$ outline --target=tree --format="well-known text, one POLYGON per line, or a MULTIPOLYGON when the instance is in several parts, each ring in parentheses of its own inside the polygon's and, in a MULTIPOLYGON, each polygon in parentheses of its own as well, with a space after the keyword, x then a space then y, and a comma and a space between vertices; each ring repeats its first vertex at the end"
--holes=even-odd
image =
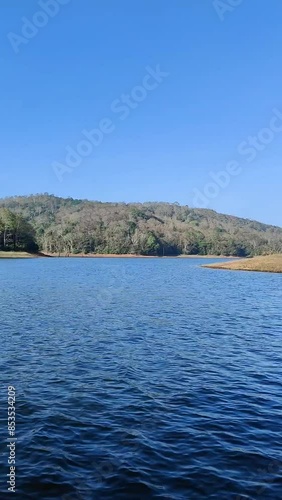
POLYGON ((248 256, 282 251, 282 229, 253 221, 220 214, 208 209, 195 209, 175 204, 154 202, 142 203, 106 203, 60 198, 50 195, 44 194, 9 198, 0 200, 0 248, 8 250, 30 248, 37 243, 42 252, 67 254, 82 253, 132 253, 148 255, 164 255, 195 254, 204 255, 208 254, 248 256))
POLYGON ((14 250, 12 251, 23 250, 33 252, 38 251, 38 246, 35 241, 35 232, 32 226, 20 215, 13 212, 6 208, 2 208, 4 209, 0 209, 0 249, 5 251, 14 250))

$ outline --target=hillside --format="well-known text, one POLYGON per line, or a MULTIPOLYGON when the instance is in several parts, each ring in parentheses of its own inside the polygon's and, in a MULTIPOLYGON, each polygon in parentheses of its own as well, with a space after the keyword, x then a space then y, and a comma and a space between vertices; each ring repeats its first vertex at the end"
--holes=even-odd
POLYGON ((221 255, 247 256, 282 252, 282 229, 253 221, 221 214, 205 209, 194 209, 176 204, 162 203, 112 203, 92 202, 85 200, 65 199, 46 194, 22 197, 0 199, 0 207, 5 207, 24 218, 34 228, 37 242, 41 251, 51 253, 92 253, 123 254, 134 253, 146 255, 212 254, 221 255))

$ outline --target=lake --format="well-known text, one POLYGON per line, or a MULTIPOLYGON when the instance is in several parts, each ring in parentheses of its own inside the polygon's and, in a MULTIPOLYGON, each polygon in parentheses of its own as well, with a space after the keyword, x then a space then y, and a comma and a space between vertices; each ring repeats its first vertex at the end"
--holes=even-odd
POLYGON ((186 499, 282 499, 282 373, 282 275, 206 270, 200 267, 208 259, 86 259, 48 258, 25 260, 0 260, 1 364, 1 424, 2 450, 1 500, 9 497, 5 476, 9 471, 7 440, 7 386, 16 388, 16 498, 25 499, 186 499))

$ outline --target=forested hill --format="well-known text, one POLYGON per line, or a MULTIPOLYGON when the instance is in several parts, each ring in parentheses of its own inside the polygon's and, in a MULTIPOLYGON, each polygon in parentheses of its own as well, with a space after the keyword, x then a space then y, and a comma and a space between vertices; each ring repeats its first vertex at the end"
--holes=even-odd
POLYGON ((7 198, 0 200, 0 207, 5 207, 24 218, 35 230, 36 240, 41 251, 51 253, 97 253, 120 254, 132 253, 148 255, 210 254, 246 256, 274 252, 282 252, 282 229, 253 221, 220 214, 208 209, 194 209, 176 204, 162 203, 110 203, 92 202, 85 200, 65 199, 45 194, 25 197, 7 198))

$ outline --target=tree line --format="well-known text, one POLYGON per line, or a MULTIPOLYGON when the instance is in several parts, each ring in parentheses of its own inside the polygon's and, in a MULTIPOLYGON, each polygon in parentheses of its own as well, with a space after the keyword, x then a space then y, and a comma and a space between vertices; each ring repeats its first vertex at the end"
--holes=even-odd
POLYGON ((1 233, 1 246, 21 248, 26 247, 28 236, 30 245, 37 244, 41 252, 59 254, 97 253, 112 254, 133 254, 167 256, 185 254, 238 256, 242 257, 267 253, 282 252, 282 229, 257 222, 217 213, 211 210, 194 208, 167 203, 111 203, 91 202, 86 200, 65 199, 46 194, 23 197, 16 197, 0 200, 0 205, 10 212, 10 225, 4 241, 3 229, 1 233))

